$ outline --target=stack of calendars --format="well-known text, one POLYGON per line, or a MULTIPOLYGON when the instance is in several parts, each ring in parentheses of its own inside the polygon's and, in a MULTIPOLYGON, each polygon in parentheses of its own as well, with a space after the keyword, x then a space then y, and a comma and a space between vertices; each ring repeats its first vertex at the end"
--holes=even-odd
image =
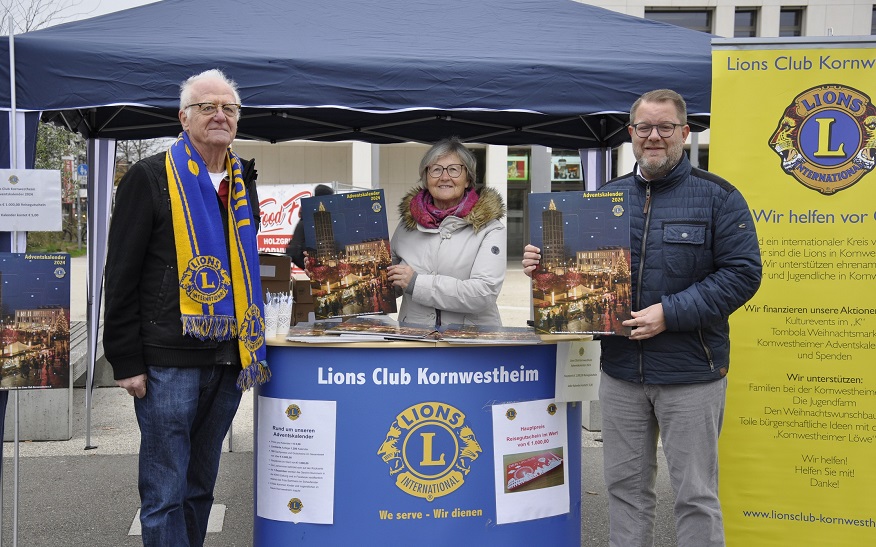
POLYGON ((468 325, 449 325, 439 329, 429 326, 399 323, 385 316, 352 317, 344 322, 322 322, 300 323, 292 327, 287 337, 287 341, 310 343, 356 342, 382 340, 440 341, 456 344, 541 344, 541 339, 531 327, 508 327, 468 325))

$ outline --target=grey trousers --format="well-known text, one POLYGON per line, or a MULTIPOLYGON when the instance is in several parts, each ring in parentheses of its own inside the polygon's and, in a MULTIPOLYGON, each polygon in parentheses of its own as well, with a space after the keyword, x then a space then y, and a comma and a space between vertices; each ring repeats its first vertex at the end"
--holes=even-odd
POLYGON ((619 380, 602 373, 599 391, 603 424, 604 458, 604 474, 609 498, 610 545, 614 547, 652 547, 654 543, 654 526, 656 511, 657 442, 659 433, 668 465, 671 484, 675 495, 674 510, 679 547, 724 547, 723 522, 718 494, 718 440, 723 418, 727 383, 726 378, 710 383, 677 385, 647 385, 619 380))

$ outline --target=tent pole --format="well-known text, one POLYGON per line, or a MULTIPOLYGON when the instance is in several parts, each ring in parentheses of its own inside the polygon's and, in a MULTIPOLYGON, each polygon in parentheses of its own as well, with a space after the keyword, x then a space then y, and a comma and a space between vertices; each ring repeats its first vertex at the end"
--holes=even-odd
MULTIPOLYGON (((14 45, 14 18, 10 12, 9 19, 9 50, 10 92, 10 165, 11 169, 17 169, 17 123, 16 100, 15 58, 14 45)), ((12 527, 13 539, 13 546, 17 547, 18 526, 19 476, 19 393, 16 389, 13 394, 14 414, 13 471, 13 523, 12 527)), ((21 252, 18 231, 11 232, 10 251, 15 252, 21 252)), ((0 465, 0 518, 3 513, 3 500, 2 496, 3 484, 3 476, 2 465, 0 465)), ((0 527, 0 545, 2 545, 2 527, 0 527)))
POLYGON ((87 276, 87 303, 88 353, 85 400, 86 408, 86 451, 97 447, 91 443, 91 419, 95 370, 97 358, 97 346, 99 341, 102 292, 106 257, 109 222, 113 196, 116 140, 90 137, 88 141, 87 152, 88 171, 87 182, 88 203, 87 214, 88 237, 86 251, 88 259, 87 276))

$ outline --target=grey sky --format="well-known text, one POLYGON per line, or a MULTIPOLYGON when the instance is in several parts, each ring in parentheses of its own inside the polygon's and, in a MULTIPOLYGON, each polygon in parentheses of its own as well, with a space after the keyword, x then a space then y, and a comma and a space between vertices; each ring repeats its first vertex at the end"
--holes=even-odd
POLYGON ((57 23, 67 22, 84 18, 89 18, 146 4, 155 2, 157 0, 55 0, 55 3, 64 5, 77 4, 70 9, 64 11, 62 19, 58 20, 57 23))

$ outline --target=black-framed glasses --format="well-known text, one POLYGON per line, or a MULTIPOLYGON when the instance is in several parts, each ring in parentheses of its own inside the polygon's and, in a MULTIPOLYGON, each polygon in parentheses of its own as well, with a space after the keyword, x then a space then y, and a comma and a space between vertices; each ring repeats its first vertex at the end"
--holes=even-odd
POLYGON ((427 167, 427 173, 433 178, 440 178, 446 170, 450 178, 456 179, 462 175, 465 166, 461 164, 452 164, 445 167, 440 165, 435 164, 427 167))
POLYGON ((220 108, 226 117, 237 117, 240 111, 241 105, 236 103, 217 104, 208 102, 203 102, 199 103, 192 103, 184 108, 196 107, 199 113, 208 116, 214 116, 220 108))
POLYGON ((663 138, 668 138, 673 135, 676 127, 682 127, 686 124, 668 123, 653 124, 641 123, 636 124, 631 124, 639 138, 649 138, 654 128, 656 127, 659 136, 663 138))

